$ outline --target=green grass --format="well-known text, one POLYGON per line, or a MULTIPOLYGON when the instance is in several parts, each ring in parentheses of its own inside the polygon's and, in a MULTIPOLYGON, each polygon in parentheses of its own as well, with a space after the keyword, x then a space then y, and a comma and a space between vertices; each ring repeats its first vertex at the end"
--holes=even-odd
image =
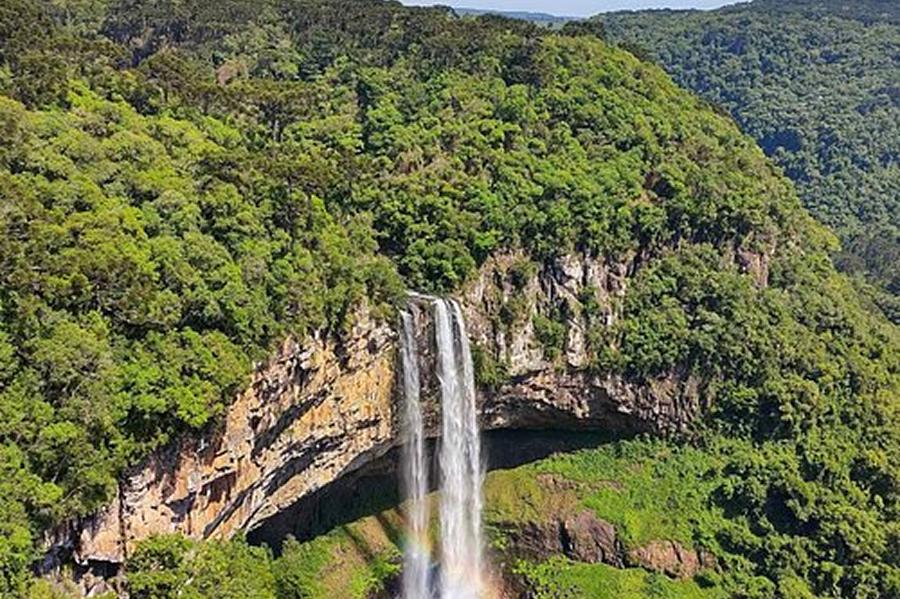
POLYGON ((548 513, 555 512, 548 503, 552 501, 557 502, 564 497, 553 494, 537 479, 535 469, 527 466, 509 470, 490 472, 486 478, 484 490, 485 500, 485 515, 488 522, 501 522, 512 523, 542 520, 548 513))
POLYGON ((674 581, 663 576, 638 569, 618 569, 602 564, 588 564, 572 562, 559 557, 539 564, 519 563, 516 570, 536 588, 535 596, 539 599, 572 599, 586 597, 593 599, 719 599, 725 596, 721 591, 714 588, 704 588, 694 580, 674 581))
MULTIPOLYGON (((528 465, 489 473, 485 485, 485 525, 495 551, 503 553, 506 548, 504 530, 509 526, 565 518, 587 508, 615 526, 626 549, 637 548, 655 540, 673 540, 688 548, 702 547, 721 554, 714 535, 726 525, 720 510, 711 504, 710 496, 721 481, 722 454, 650 439, 604 442, 598 439, 598 446, 569 453, 561 453, 528 465)), ((349 524, 302 545, 289 567, 303 579, 304 597, 361 597, 382 586, 385 579, 399 570, 398 541, 391 528, 400 524, 393 510, 349 524)), ((619 569, 604 565, 576 563, 560 557, 541 563, 518 562, 516 570, 542 597, 567 598, 608 598, 709 599, 724 596, 721 587, 703 587, 698 579, 678 581, 639 568, 619 569)), ((437 513, 432 518, 436 540, 437 513)))
MULTIPOLYGON (((718 451, 705 451, 656 440, 637 440, 608 442, 593 448, 555 455, 535 463, 510 470, 489 473, 485 486, 486 508, 485 519, 496 549, 504 550, 503 525, 563 518, 588 508, 599 517, 615 525, 619 536, 627 549, 639 547, 655 540, 673 540, 689 548, 703 547, 719 553, 715 535, 725 524, 721 511, 711 504, 710 498, 721 479, 722 458, 718 451)), ((515 569, 541 597, 560 599, 593 598, 615 598, 702 599, 725 597, 721 587, 703 586, 696 580, 677 581, 638 568, 618 569, 605 565, 577 563, 563 558, 555 558, 539 564, 519 562, 515 569)))
POLYGON ((276 562, 275 568, 279 583, 280 595, 305 597, 311 599, 328 599, 337 596, 348 599, 362 599, 381 589, 389 578, 400 572, 400 554, 392 536, 395 523, 390 521, 395 514, 388 512, 377 516, 364 518, 354 523, 337 528, 326 534, 304 543, 287 542, 283 554, 276 562))
POLYGON ((581 484, 579 494, 580 504, 593 510, 599 517, 616 525, 620 537, 628 548, 640 546, 654 540, 673 540, 690 547, 702 544, 711 548, 712 537, 704 532, 714 530, 722 515, 710 503, 709 499, 716 484, 715 474, 720 467, 718 459, 712 454, 659 441, 636 440, 612 443, 598 448, 557 455, 531 466, 536 472, 556 475, 581 484))

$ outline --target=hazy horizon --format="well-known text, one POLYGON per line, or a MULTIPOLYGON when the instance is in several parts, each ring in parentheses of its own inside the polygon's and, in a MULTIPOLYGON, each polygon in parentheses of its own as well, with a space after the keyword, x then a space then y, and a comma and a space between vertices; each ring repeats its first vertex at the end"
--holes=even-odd
POLYGON ((586 17, 603 12, 623 10, 637 10, 659 8, 684 9, 702 9, 707 10, 738 3, 739 0, 557 0, 495 0, 400 0, 407 5, 423 6, 432 5, 446 5, 461 8, 470 8, 486 10, 539 12, 562 16, 586 17))

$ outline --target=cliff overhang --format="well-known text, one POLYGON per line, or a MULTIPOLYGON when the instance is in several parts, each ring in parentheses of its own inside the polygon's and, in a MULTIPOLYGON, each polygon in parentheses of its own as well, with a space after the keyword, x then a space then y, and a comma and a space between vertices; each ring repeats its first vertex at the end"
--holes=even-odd
MULTIPOLYGON (((349 332, 339 339, 322 335, 284 341, 269 362, 258 368, 249 387, 233 402, 220 426, 198 437, 185 437, 131 469, 121 480, 117 496, 102 512, 54 531, 48 538, 44 570, 51 570, 68 558, 85 567, 123 563, 138 542, 152 535, 177 532, 196 539, 223 538, 256 530, 274 518, 392 451, 400 443, 400 394, 395 387, 398 338, 392 323, 379 321, 361 307, 349 332)), ((458 297, 475 350, 502 367, 503 377, 480 389, 478 401, 484 430, 529 429, 594 430, 617 434, 651 433, 668 434, 684 431, 701 411, 697 381, 676 374, 640 384, 591 368, 586 302, 594 308, 590 318, 611 327, 635 261, 610 262, 581 255, 565 256, 539 268, 518 253, 492 257, 458 297), (560 347, 549 349, 539 335, 533 315, 553 315, 564 332, 560 347)), ((426 424, 435 436, 439 405, 426 401, 426 424)), ((417 342, 427 357, 430 341, 426 335, 417 342)), ((428 318, 426 309, 420 306, 418 318, 428 318)))

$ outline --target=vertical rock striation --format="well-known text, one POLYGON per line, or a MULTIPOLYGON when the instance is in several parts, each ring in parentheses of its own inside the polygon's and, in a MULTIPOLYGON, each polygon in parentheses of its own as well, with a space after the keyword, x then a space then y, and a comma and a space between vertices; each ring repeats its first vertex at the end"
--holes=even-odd
POLYGON ((195 438, 186 438, 154 455, 130 471, 121 482, 119 495, 106 509, 87 520, 71 524, 48 539, 50 550, 45 568, 52 568, 57 560, 70 554, 77 563, 122 562, 138 541, 153 534, 176 532, 195 538, 223 538, 251 528, 313 492, 387 451, 397 429, 393 395, 395 334, 389 324, 373 320, 367 311, 360 312, 350 333, 341 341, 314 336, 300 342, 290 339, 283 343, 273 358, 256 373, 249 388, 234 401, 220 427, 195 438))

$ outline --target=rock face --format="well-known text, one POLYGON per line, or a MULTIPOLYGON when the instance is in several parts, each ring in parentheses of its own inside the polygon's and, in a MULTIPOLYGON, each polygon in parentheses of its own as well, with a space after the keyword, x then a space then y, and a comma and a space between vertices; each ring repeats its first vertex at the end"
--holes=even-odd
POLYGON ((550 518, 540 521, 530 521, 505 528, 505 537, 507 541, 506 554, 532 561, 541 561, 554 556, 565 556, 575 561, 590 563, 604 563, 623 568, 625 555, 613 525, 596 517, 592 512, 585 510, 564 518, 550 518))
POLYGON ((590 510, 584 510, 567 518, 521 523, 505 530, 507 542, 506 553, 511 556, 522 557, 532 561, 541 561, 556 556, 564 556, 574 561, 593 564, 602 563, 618 568, 638 567, 677 579, 691 578, 703 570, 716 569, 717 563, 713 555, 705 551, 686 548, 676 541, 666 540, 655 540, 637 548, 626 550, 617 537, 617 532, 614 525, 599 518, 590 510))
MULTIPOLYGON (((47 571, 68 555, 81 565, 120 564, 140 540, 157 533, 180 532, 192 538, 221 538, 253 529, 291 505, 390 451, 399 441, 398 398, 394 388, 397 338, 391 324, 374 320, 363 307, 348 335, 339 340, 317 336, 284 342, 270 362, 258 369, 249 388, 232 404, 221 427, 196 438, 186 438, 146 460, 122 479, 118 496, 102 513, 58 531, 47 542, 47 571)), ((675 374, 647 385, 636 385, 616 377, 590 372, 589 326, 615 323, 617 299, 623 295, 631 266, 573 255, 539 269, 517 254, 492 258, 460 297, 470 337, 484 365, 490 363, 501 373, 479 391, 483 425, 487 429, 553 428, 668 433, 684 429, 700 410, 696 383, 675 374)), ((615 530, 581 516, 565 524, 570 552, 593 560, 610 561, 615 554, 615 530)), ((438 407, 433 401, 425 420, 435 423, 438 407)), ((430 341, 423 338, 420 349, 427 353, 430 341)), ((428 318, 427 310, 421 306, 417 318, 428 318)))
POLYGON ((644 546, 629 551, 627 557, 627 564, 639 566, 651 571, 662 573, 674 578, 689 578, 694 576, 703 569, 713 568, 717 565, 714 556, 704 551, 697 551, 685 549, 682 545, 673 541, 661 540, 651 542, 644 546))
POLYGON ((67 531, 60 531, 52 542, 60 552, 70 548, 77 563, 124 561, 135 542, 154 534, 177 532, 196 538, 227 537, 252 527, 304 495, 335 480, 386 449, 395 433, 393 391, 394 334, 389 324, 376 322, 363 310, 350 334, 341 343, 312 337, 301 344, 288 340, 269 364, 258 370, 250 387, 231 405, 221 428, 202 437, 185 439, 148 459, 121 482, 118 498, 102 512, 67 531))
POLYGON ((562 547, 564 554, 577 561, 589 563, 605 563, 616 566, 621 566, 620 549, 615 528, 612 524, 597 518, 591 511, 583 511, 562 523, 561 530, 562 547))
POLYGON ((674 374, 645 385, 636 385, 615 376, 591 372, 587 367, 591 360, 589 330, 611 326, 617 321, 619 301, 625 293, 634 262, 608 262, 579 255, 566 256, 540 269, 521 255, 511 254, 492 258, 482 268, 479 276, 464 292, 462 303, 470 337, 476 348, 504 370, 505 378, 492 392, 485 393, 482 412, 484 428, 565 428, 664 433, 683 431, 701 410, 696 380, 674 374))

